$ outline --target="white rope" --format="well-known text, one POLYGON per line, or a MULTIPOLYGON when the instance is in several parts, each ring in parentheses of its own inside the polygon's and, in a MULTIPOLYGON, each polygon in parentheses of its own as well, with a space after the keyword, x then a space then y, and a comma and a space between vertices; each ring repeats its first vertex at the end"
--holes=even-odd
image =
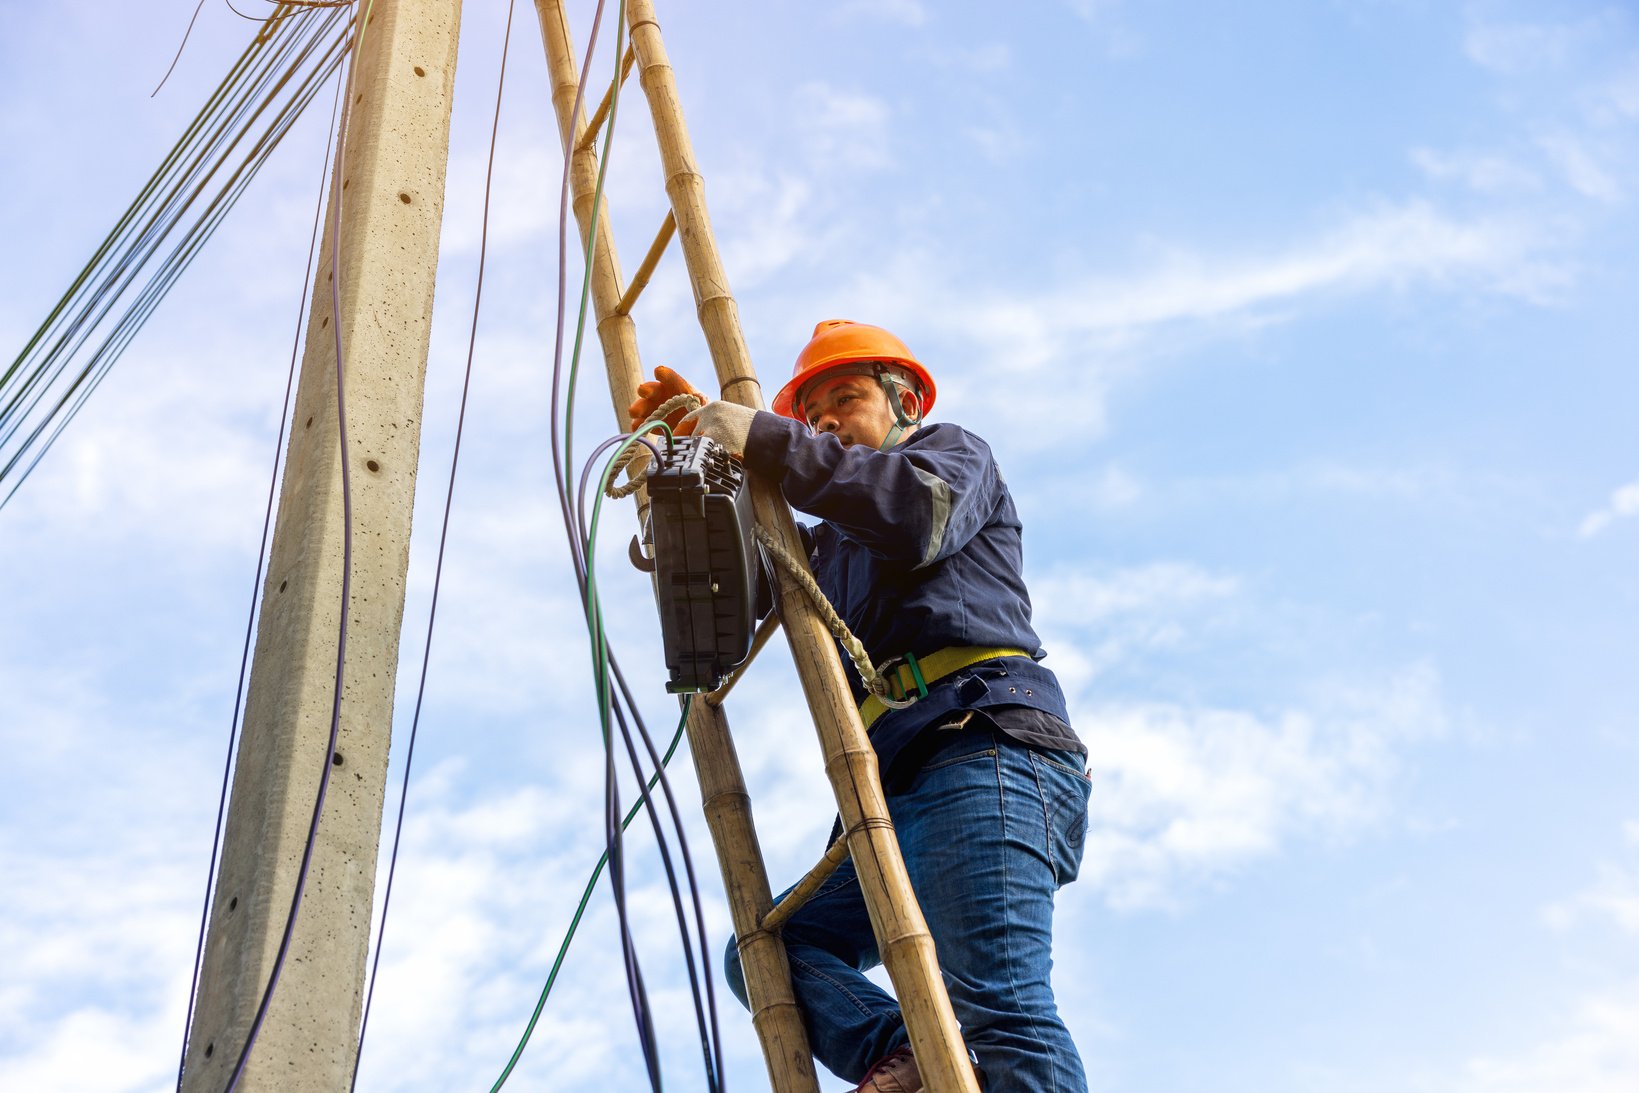
MULTIPOLYGON (((616 476, 623 471, 628 474, 628 480, 622 484, 612 484, 604 491, 609 498, 621 499, 635 492, 643 482, 642 473, 650 456, 648 448, 640 444, 629 449, 616 471, 616 476)), ((671 397, 657 407, 633 432, 641 432, 651 424, 661 421, 680 408, 697 409, 704 404, 704 399, 696 393, 685 392, 671 397)))
POLYGON ((898 700, 888 696, 888 680, 876 669, 862 643, 850 630, 814 580, 807 567, 789 554, 767 530, 759 526, 755 531, 757 540, 800 586, 820 613, 830 630, 850 656, 868 690, 890 709, 903 709, 913 704, 915 699, 898 700))

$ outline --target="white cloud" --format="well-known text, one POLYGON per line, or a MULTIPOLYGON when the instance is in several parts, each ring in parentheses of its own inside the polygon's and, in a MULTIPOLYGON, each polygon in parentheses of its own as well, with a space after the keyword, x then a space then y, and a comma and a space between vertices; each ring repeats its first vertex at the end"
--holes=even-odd
POLYGON ((1123 0, 1067 0, 1067 5, 1071 11, 1091 28, 1098 37, 1107 55, 1114 57, 1126 57, 1137 53, 1142 46, 1142 39, 1122 17, 1123 0))
POLYGON ((1619 487, 1612 492, 1606 505, 1588 514, 1581 522, 1578 528, 1578 536, 1585 539, 1600 533, 1615 520, 1639 515, 1639 480, 1619 487))
POLYGON ((1639 117, 1639 64, 1630 63, 1627 68, 1614 76, 1604 87, 1603 96, 1605 103, 1621 117, 1627 119, 1639 117))
POLYGON ((1068 621, 1072 616, 1083 626, 1105 626, 1116 615, 1154 614, 1209 600, 1219 600, 1237 593, 1240 581, 1233 577, 1216 575, 1196 565, 1177 562, 1158 562, 1118 570, 1104 577, 1077 570, 1058 573, 1037 584, 1043 602, 1039 615, 1050 623, 1068 621))
POLYGON ((1623 188, 1614 175, 1604 167, 1583 140, 1570 133, 1560 132, 1539 138, 1539 143, 1556 169, 1560 172, 1569 186, 1583 196, 1608 203, 1619 202, 1624 196, 1623 188))
POLYGON ((1639 980, 1590 996, 1579 1003, 1550 1038, 1514 1056, 1473 1058, 1467 1065, 1462 1079, 1454 1084, 1459 1093, 1631 1093, 1639 1084, 1639 980))
POLYGON ((798 87, 791 107, 793 127, 805 137, 803 155, 808 162, 833 169, 843 163, 852 171, 882 169, 896 162, 889 126, 890 109, 885 102, 872 96, 835 87, 819 81, 810 81, 798 87))
POLYGON ((1072 722, 1090 750, 1094 784, 1091 828, 1082 873, 1113 906, 1127 908, 1175 904, 1194 890, 1307 837, 1346 837, 1380 822, 1392 797, 1405 750, 1445 734, 1448 721, 1435 668, 1420 663, 1375 677, 1315 680, 1292 689, 1296 697, 1268 710, 1237 708, 1208 700, 1134 701, 1119 696, 1106 681, 1114 667, 1149 663, 1162 653, 1245 646, 1248 620, 1256 620, 1261 643, 1280 627, 1250 601, 1240 579, 1186 563, 1164 562, 1098 574, 1067 570, 1035 581, 1038 626, 1070 703, 1072 722))
POLYGON ((1013 51, 1007 42, 991 41, 968 49, 947 49, 936 54, 934 59, 940 63, 963 69, 975 74, 989 74, 1009 69, 1013 62, 1013 51))
POLYGON ((1540 180, 1526 167, 1504 156, 1465 151, 1442 152, 1426 148, 1416 148, 1411 153, 1414 164, 1432 178, 1441 181, 1455 181, 1482 193, 1535 190, 1540 187, 1540 180))
POLYGON ((1570 60, 1575 51, 1609 29, 1614 13, 1595 15, 1579 21, 1557 23, 1488 21, 1479 5, 1471 5, 1468 12, 1470 22, 1464 37, 1464 51, 1470 59, 1483 67, 1508 75, 1561 67, 1570 60))
MULTIPOLYGON (((1444 1086, 1462 1093, 1628 1093, 1639 1086, 1639 979, 1612 977, 1611 981, 1574 1002, 1541 1040, 1512 1051, 1489 1053, 1469 1059, 1463 1067, 1461 1077, 1444 1086)), ((1555 930, 1564 931, 1594 923, 1611 923, 1628 939, 1639 937, 1639 860, 1621 867, 1599 862, 1594 885, 1546 908, 1543 919, 1555 930)), ((1639 854, 1639 820, 1623 824, 1624 840, 1632 854, 1639 854)))
MULTIPOLYGON (((562 772, 575 792, 524 787, 474 797, 471 773, 455 767, 436 771, 416 787, 417 804, 409 825, 360 1083, 374 1089, 450 1089, 492 1079, 518 1042, 602 844, 599 813, 587 804, 600 796, 600 760, 589 750, 562 772)), ((616 938, 615 915, 606 877, 596 891, 516 1077, 527 1087, 597 1081, 616 1089, 643 1085, 616 938)), ((654 1011, 659 1015, 669 1084, 699 1069, 691 1000, 683 985, 675 915, 655 862, 652 836, 642 818, 629 831, 629 905, 654 1011)), ((728 931, 708 843, 698 830, 697 803, 683 801, 706 903, 713 975, 728 931)), ((718 979, 716 990, 733 1073, 760 1074, 761 1064, 751 1031, 718 979)), ((672 767, 673 784, 687 797, 686 762, 672 767)))
POLYGON ((1304 837, 1348 835, 1380 819, 1390 797, 1401 748, 1442 734, 1446 722, 1433 669, 1416 666, 1373 687, 1337 686, 1316 705, 1262 716, 1247 711, 1175 705, 1094 703, 1084 695, 1072 711, 1077 728, 1090 748, 1095 789, 1083 876, 1099 887, 1113 906, 1130 908, 1174 903, 1189 890, 1304 837))
POLYGON ((1226 611, 1239 591, 1239 581, 1186 563, 1159 562, 1102 573, 1063 569, 1031 582, 1035 625, 1051 655, 1048 663, 1069 695, 1091 691, 1094 680, 1118 665, 1130 663, 1148 653, 1179 647, 1190 633, 1201 633, 1208 613, 1226 611))
POLYGON ((720 196, 716 206, 726 211, 725 222, 734 224, 731 232, 723 232, 722 254, 725 268, 734 271, 736 285, 749 286, 767 281, 816 248, 819 242, 813 210, 813 189, 806 180, 786 174, 738 174, 726 175, 716 189, 720 196))
POLYGON ((1328 293, 1476 283, 1492 289, 1506 288, 1515 275, 1532 264, 1537 238, 1526 225, 1500 220, 1458 220, 1421 201, 1382 207, 1357 215, 1317 238, 1283 250, 1248 256, 1205 256, 1180 250, 1156 259, 1149 270, 1115 277, 1085 277, 1055 290, 1026 297, 994 297, 961 315, 971 333, 996 348, 998 359, 1012 371, 1029 373, 1072 353, 1084 360, 1089 345, 1113 350, 1176 323, 1234 321, 1278 305, 1285 306, 1328 293))
MULTIPOLYGON (((1562 930, 1590 919, 1608 920, 1626 934, 1639 935, 1639 856, 1633 864, 1627 867, 1602 862, 1597 866, 1598 878, 1591 887, 1549 907, 1544 914, 1551 926, 1562 930)), ((1630 821, 1623 826, 1625 839, 1634 852, 1639 855, 1639 821, 1630 821)))
POLYGON ((893 22, 912 27, 920 27, 928 22, 928 14, 925 5, 919 0, 851 0, 838 9, 839 16, 846 18, 893 22))
POLYGON ((1008 123, 992 125, 976 125, 965 128, 963 134, 989 163, 1004 164, 1017 158, 1028 146, 1028 142, 1017 129, 1008 123))
POLYGON ((120 704, 102 702, 99 689, 107 684, 95 671, 31 672, 27 684, 7 666, 0 670, 0 740, 9 761, 0 788, 10 805, 0 840, 0 873, 7 885, 0 921, 0 1089, 151 1090, 162 1088, 178 1059, 209 840, 210 787, 220 760, 216 736, 198 732, 187 748, 172 746, 156 725, 189 723, 182 708, 149 709, 133 695, 120 704), (23 787, 52 785, 46 796, 23 787))

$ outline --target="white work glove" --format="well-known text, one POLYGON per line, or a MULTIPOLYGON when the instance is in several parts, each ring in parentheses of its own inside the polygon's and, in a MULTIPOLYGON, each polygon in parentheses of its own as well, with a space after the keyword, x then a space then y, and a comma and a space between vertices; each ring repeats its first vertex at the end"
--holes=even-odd
POLYGON ((692 429, 693 434, 708 436, 722 446, 732 455, 740 456, 744 454, 750 427, 757 410, 732 402, 720 400, 710 402, 685 416, 678 431, 685 434, 692 429))

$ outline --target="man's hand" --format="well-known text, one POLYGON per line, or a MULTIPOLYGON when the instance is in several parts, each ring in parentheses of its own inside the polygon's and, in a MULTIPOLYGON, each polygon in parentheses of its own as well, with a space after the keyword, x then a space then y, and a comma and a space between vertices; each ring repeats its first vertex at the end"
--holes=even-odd
MULTIPOLYGON (((664 365, 656 367, 654 380, 641 382, 637 388, 638 398, 632 402, 628 410, 632 429, 637 429, 665 402, 679 394, 691 394, 699 398, 702 406, 710 401, 684 378, 664 365)), ((683 424, 691 408, 684 406, 667 415, 666 420, 676 435, 689 435, 693 430, 693 423, 683 424)))
POLYGON ((715 401, 704 406, 685 416, 677 431, 681 436, 695 433, 709 437, 721 445, 732 455, 743 456, 751 423, 757 412, 749 407, 726 401, 715 401))

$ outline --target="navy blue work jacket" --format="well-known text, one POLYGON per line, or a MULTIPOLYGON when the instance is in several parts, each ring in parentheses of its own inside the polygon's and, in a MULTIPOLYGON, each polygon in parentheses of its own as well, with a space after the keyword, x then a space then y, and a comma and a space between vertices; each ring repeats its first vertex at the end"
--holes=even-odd
MULTIPOLYGON (((818 584, 876 663, 908 652, 921 656, 952 646, 1015 648, 1031 655, 983 662, 935 683, 926 699, 880 716, 870 731, 882 770, 924 728, 961 709, 1034 708, 1069 723, 1064 697, 1053 673, 1034 662, 1046 654, 1031 624, 1031 606, 1022 574, 1022 530, 1016 508, 987 443, 950 422, 923 426, 886 453, 858 445, 846 448, 831 434, 815 435, 797 421, 762 411, 753 417, 744 458, 748 468, 777 482, 790 505, 823 521, 803 531, 818 584)), ((866 694, 850 658, 842 657, 857 701, 866 694)))

